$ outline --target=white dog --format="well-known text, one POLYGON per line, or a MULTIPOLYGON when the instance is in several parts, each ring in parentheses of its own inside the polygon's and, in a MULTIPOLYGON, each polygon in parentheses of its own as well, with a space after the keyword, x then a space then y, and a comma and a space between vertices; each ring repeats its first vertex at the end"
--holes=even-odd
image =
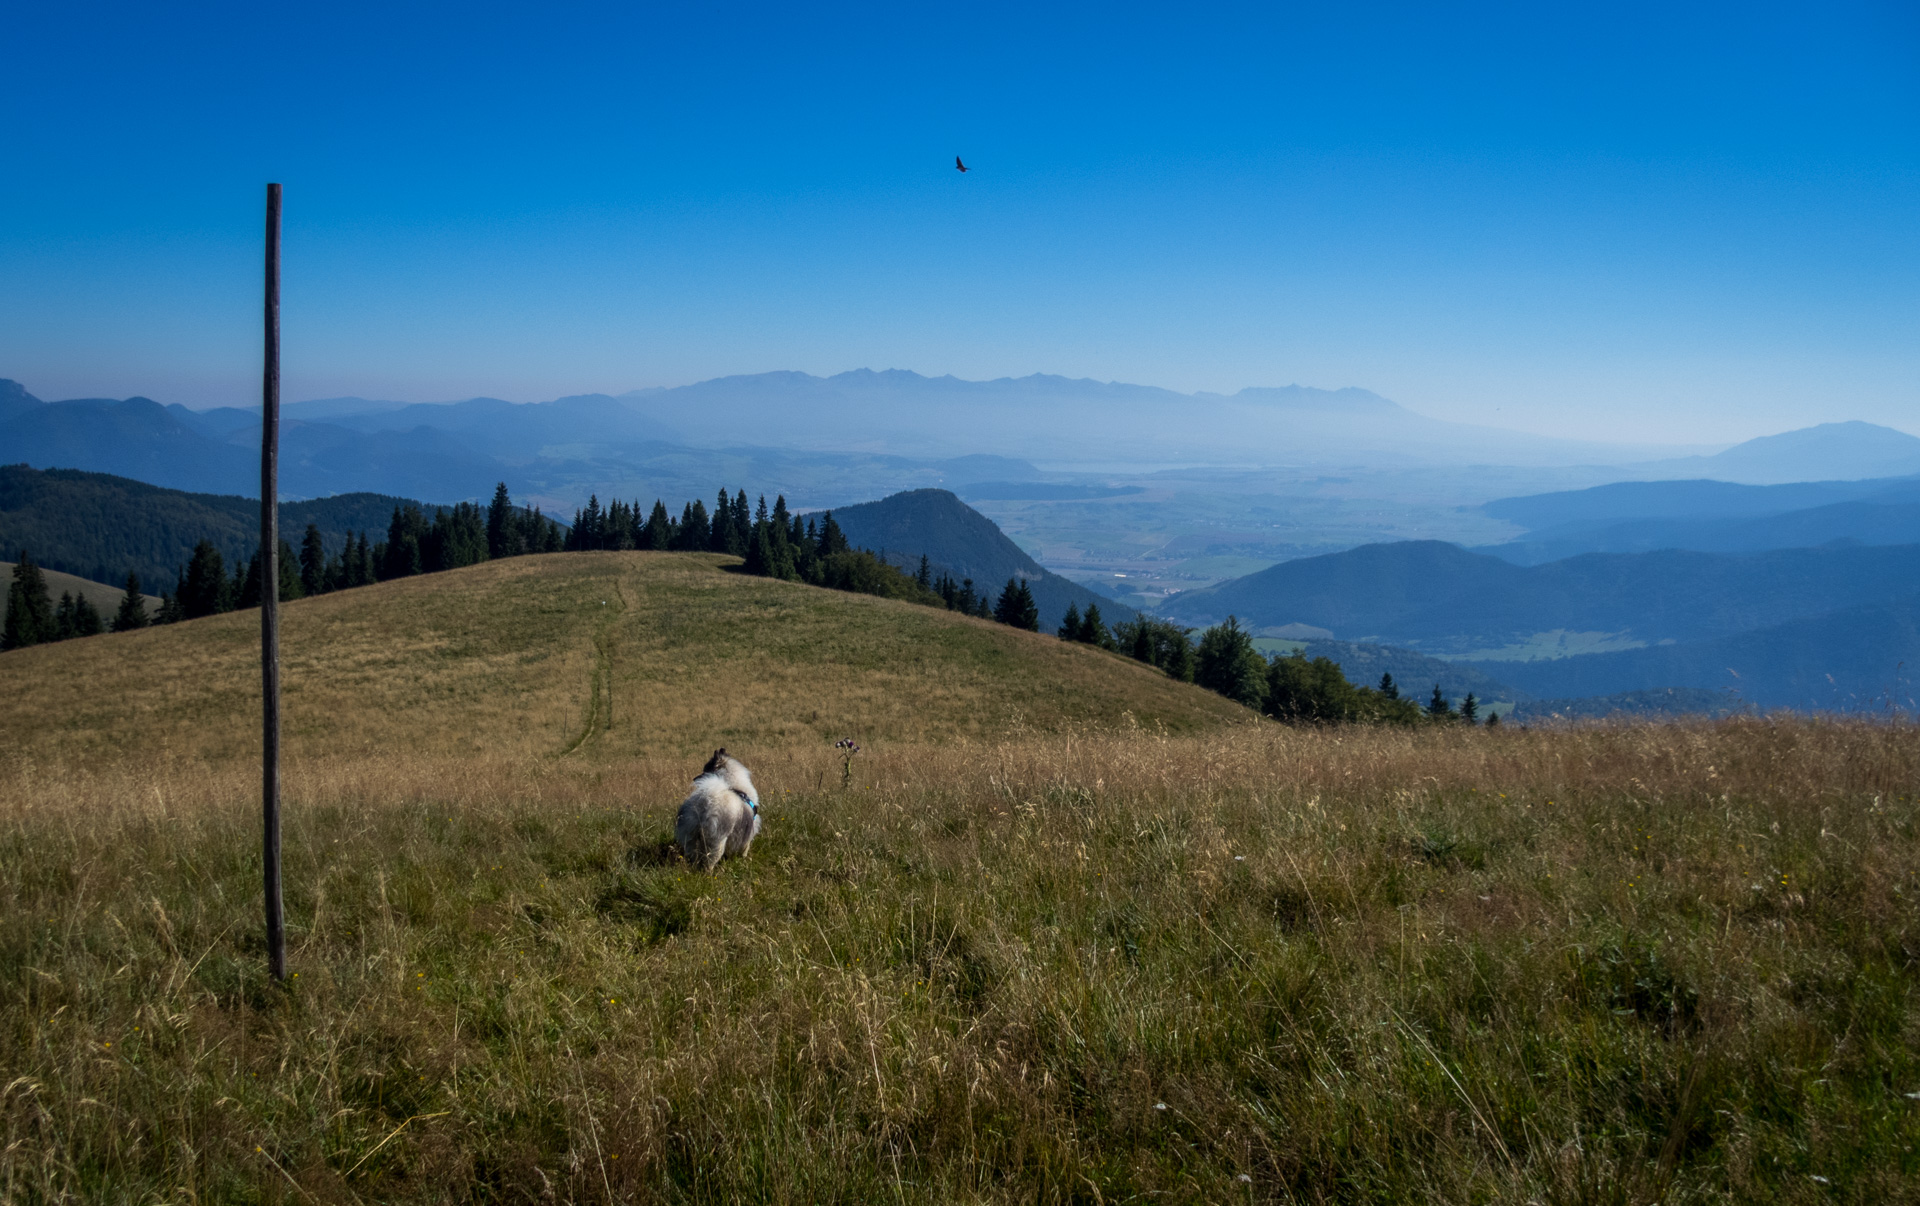
POLYGON ((692 791, 680 807, 676 825, 678 847, 689 862, 711 872, 726 855, 745 856, 760 829, 757 794, 746 767, 721 749, 716 750, 692 785, 692 791))

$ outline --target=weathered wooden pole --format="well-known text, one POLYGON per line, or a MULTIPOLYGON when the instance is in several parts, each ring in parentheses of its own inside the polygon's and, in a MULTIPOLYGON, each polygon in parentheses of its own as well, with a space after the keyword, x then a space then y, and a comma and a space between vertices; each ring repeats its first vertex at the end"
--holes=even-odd
POLYGON ((287 978, 282 887, 279 748, 278 590, 279 586, 277 492, 278 425, 280 398, 280 268, 281 184, 267 184, 264 329, 263 418, 261 473, 261 536, 260 555, 263 718, 263 849, 266 938, 271 973, 277 981, 287 978))

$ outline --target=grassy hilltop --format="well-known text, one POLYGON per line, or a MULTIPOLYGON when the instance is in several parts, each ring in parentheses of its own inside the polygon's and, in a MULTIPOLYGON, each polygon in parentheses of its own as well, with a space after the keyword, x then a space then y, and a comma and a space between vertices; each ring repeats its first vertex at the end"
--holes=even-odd
POLYGON ((252 613, 0 654, 0 1202, 1395 1202, 1915 1201, 1920 1191, 1920 740, 1912 725, 1760 719, 1575 729, 1285 729, 1122 658, 930 609, 731 574, 701 555, 579 554, 515 559, 288 605, 287 897, 293 981, 275 986, 261 965, 252 613), (722 742, 749 760, 769 823, 750 860, 692 876, 667 847, 672 812, 701 757, 722 742), (846 734, 866 747, 844 771, 829 742, 846 734))
MULTIPOLYGON (((511 559, 283 604, 284 724, 289 757, 375 752, 692 757, 723 743, 742 752, 814 744, 851 734, 864 740, 925 741, 1134 719, 1178 731, 1252 719, 1240 706, 1122 657, 926 607, 726 572, 730 558, 709 554, 587 553, 511 559)), ((72 644, 21 649, 0 663, 0 755, 117 752, 200 758, 258 757, 258 611, 246 611, 72 644)))

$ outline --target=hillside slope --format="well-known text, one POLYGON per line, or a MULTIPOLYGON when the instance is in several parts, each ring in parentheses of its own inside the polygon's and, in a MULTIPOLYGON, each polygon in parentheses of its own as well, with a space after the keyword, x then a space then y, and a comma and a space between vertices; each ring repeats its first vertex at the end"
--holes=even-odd
MULTIPOLYGON (((731 559, 709 554, 584 553, 515 558, 293 602, 282 610, 285 730, 291 759, 343 751, 693 756, 721 745, 743 750, 833 741, 941 740, 1127 721, 1183 731, 1251 719, 1239 706, 1124 657, 936 609, 730 573, 731 559)), ((0 756, 80 756, 106 749, 192 758, 242 755, 258 741, 257 612, 240 612, 158 628, 0 654, 0 756)))
POLYGON ((945 489, 922 489, 898 493, 878 501, 834 509, 834 517, 853 544, 884 553, 889 561, 912 572, 924 553, 937 572, 944 570, 957 580, 971 577, 977 588, 994 598, 1010 577, 1026 577, 1038 607, 1042 632, 1055 632, 1070 605, 1082 611, 1091 605, 1099 606, 1107 622, 1117 622, 1137 614, 1130 608, 1043 568, 988 519, 945 489))

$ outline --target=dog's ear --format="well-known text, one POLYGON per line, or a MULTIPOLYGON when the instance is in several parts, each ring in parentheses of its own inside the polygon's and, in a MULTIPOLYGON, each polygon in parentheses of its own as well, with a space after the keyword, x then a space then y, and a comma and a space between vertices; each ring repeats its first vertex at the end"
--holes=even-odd
POLYGON ((724 769, 727 756, 726 749, 723 747, 716 750, 703 769, 703 773, 715 773, 724 769))

